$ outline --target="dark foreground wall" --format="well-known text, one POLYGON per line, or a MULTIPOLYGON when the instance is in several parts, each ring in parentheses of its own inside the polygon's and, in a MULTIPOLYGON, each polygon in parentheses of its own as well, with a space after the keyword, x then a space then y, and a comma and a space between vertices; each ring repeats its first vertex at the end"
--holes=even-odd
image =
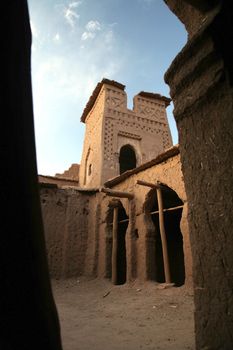
POLYGON ((233 349, 233 265, 232 242, 233 222, 232 218, 233 200, 233 116, 233 53, 232 49, 233 37, 233 16, 232 5, 230 1, 201 1, 197 0, 179 1, 172 0, 167 2, 171 8, 184 23, 189 33, 189 41, 182 51, 175 59, 165 77, 170 86, 175 108, 174 113, 178 125, 181 159, 189 208, 189 219, 190 235, 193 257, 194 281, 196 344, 198 349, 224 349, 229 350, 233 349))
POLYGON ((32 102, 30 68, 30 56, 31 34, 30 30, 27 4, 25 0, 9 0, 0 2, 1 54, 1 78, 0 83, 1 123, 0 151, 1 167, 0 195, 2 204, 0 226, 0 292, 0 348, 4 350, 14 350, 18 349, 27 350, 61 350, 59 323, 50 285, 40 209, 40 204, 38 192, 32 102))

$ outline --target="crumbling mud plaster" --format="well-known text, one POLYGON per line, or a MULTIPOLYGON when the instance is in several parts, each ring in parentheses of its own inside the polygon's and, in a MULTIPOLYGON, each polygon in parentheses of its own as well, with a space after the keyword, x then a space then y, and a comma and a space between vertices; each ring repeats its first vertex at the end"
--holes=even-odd
POLYGON ((87 248, 88 236, 88 225, 89 203, 90 195, 82 193, 74 189, 64 189, 53 186, 47 186, 44 183, 41 187, 40 192, 42 212, 45 231, 47 253, 51 278, 66 278, 74 276, 78 276, 83 274, 87 248))

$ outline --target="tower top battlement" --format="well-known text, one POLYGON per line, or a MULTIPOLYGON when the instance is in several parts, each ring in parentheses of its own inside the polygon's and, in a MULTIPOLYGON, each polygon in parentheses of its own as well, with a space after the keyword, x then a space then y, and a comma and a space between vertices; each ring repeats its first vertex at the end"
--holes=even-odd
POLYGON ((93 107, 98 96, 104 84, 109 85, 110 85, 119 89, 123 91, 125 90, 125 85, 122 84, 113 80, 110 80, 106 78, 103 78, 102 81, 97 84, 84 109, 81 118, 80 117, 81 122, 85 123, 86 118, 89 113, 93 107))
MULTIPOLYGON (((127 110, 127 95, 125 92, 125 85, 122 84, 114 80, 110 80, 104 77, 96 86, 85 107, 82 114, 80 119, 84 124, 88 115, 91 111, 94 106, 97 99, 104 85, 108 85, 117 90, 121 90, 125 96, 125 107, 127 110)), ((136 113, 140 113, 141 107, 149 104, 151 105, 156 104, 161 105, 166 107, 170 104, 171 100, 170 98, 161 95, 157 93, 141 91, 136 95, 134 96, 133 101, 133 109, 132 111, 136 113)))
POLYGON ((82 159, 80 167, 80 185, 87 187, 96 187, 101 186, 109 179, 117 176, 123 172, 139 166, 144 163, 154 158, 172 145, 172 140, 166 114, 166 108, 170 103, 170 99, 159 94, 142 91, 135 96, 133 100, 133 109, 127 109, 127 96, 124 85, 118 82, 104 78, 101 82, 98 83, 88 101, 81 117, 81 121, 85 124, 85 136, 83 148, 82 159))

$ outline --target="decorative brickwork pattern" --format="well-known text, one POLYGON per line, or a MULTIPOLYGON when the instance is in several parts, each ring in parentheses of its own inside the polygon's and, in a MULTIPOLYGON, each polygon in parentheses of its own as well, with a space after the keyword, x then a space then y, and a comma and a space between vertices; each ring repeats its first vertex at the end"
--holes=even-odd
POLYGON ((167 120, 166 111, 166 107, 170 100, 158 94, 148 93, 141 93, 134 97, 134 106, 133 110, 127 109, 127 96, 121 85, 114 84, 108 83, 103 83, 94 104, 92 95, 91 100, 93 107, 85 117, 86 129, 82 160, 80 170, 80 184, 86 186, 99 187, 108 179, 119 175, 119 156, 121 147, 128 145, 134 150, 137 162, 136 167, 154 158, 172 145, 170 132, 167 120))

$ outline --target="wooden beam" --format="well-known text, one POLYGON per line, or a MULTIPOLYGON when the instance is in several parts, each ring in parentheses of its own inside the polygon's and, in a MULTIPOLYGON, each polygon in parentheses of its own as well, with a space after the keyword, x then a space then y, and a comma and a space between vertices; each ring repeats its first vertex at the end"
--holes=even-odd
POLYGON ((103 187, 99 189, 99 191, 105 193, 110 196, 115 197, 125 198, 132 199, 134 198, 134 194, 133 193, 117 191, 109 189, 110 188, 107 188, 103 187))
POLYGON ((169 260, 168 254, 167 243, 165 228, 164 223, 163 206, 162 191, 160 187, 157 187, 156 192, 157 190, 157 195, 159 214, 159 225, 161 238, 162 244, 163 259, 164 267, 165 278, 165 282, 169 284, 171 283, 170 271, 169 260))
POLYGON ((118 207, 114 207, 113 212, 113 230, 112 249, 112 282, 113 284, 117 284, 117 262, 118 244, 117 236, 118 232, 118 207))
POLYGON ((140 185, 152 188, 156 188, 155 189, 161 186, 159 184, 155 184, 141 180, 137 180, 137 181, 136 183, 140 185))
MULTIPOLYGON (((170 208, 163 209, 163 212, 170 211, 178 210, 179 209, 183 208, 183 205, 179 206, 170 208)), ((157 211, 150 212, 151 215, 159 213, 159 210, 157 211)))
MULTIPOLYGON (((118 221, 118 224, 125 223, 125 222, 129 222, 129 218, 127 219, 125 219, 118 221)), ((113 223, 110 223, 110 225, 113 225, 113 223)))

